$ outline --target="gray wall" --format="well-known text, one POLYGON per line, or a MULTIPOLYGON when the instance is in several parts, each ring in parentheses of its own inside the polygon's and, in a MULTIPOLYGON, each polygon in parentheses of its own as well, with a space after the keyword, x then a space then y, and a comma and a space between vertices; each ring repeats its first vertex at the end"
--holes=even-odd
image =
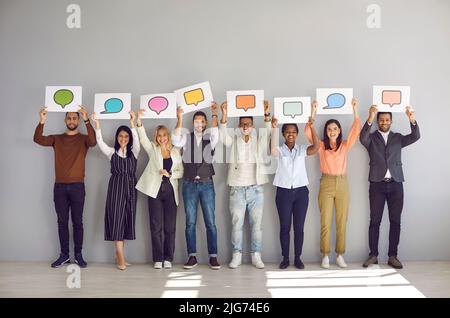
MULTIPOLYGON (((24 1, 0 0, 0 94, 2 102, 0 133, 3 143, 0 159, 1 178, 0 189, 0 260, 51 260, 59 250, 52 196, 54 175, 52 150, 33 144, 32 137, 38 118, 38 110, 44 101, 45 85, 83 85, 83 103, 92 111, 94 94, 98 92, 133 92, 132 102, 137 108, 140 93, 164 92, 209 79, 216 101, 224 101, 226 89, 264 89, 267 99, 277 96, 314 95, 316 87, 352 87, 361 104, 360 114, 365 120, 372 96, 372 85, 411 85, 412 101, 422 133, 420 141, 404 150, 405 200, 399 257, 405 260, 449 260, 450 221, 448 181, 450 177, 447 121, 450 116, 450 107, 447 96, 450 86, 450 2, 446 0, 383 1, 379 0, 311 1, 183 1, 74 1, 81 6, 82 29, 67 29, 66 22, 68 1, 24 1), (382 24, 380 29, 368 29, 366 7, 373 2, 382 8, 382 24)), ((110 163, 96 147, 89 151, 87 158, 84 253, 88 261, 112 261, 113 243, 103 241, 103 217, 110 163)), ((348 225, 346 258, 351 261, 362 261, 368 254, 368 155, 359 142, 349 155, 348 170, 352 197, 348 225)), ((304 260, 319 261, 319 215, 317 200, 320 172, 317 156, 306 159, 310 183, 310 203, 305 228, 304 260)), ((228 191, 225 181, 226 164, 216 164, 217 220, 220 259, 225 263, 231 255, 228 191)), ((278 236, 279 224, 274 199, 274 187, 266 185, 265 208, 263 222, 263 256, 266 261, 278 261, 281 255, 278 236)), ((126 244, 129 261, 144 262, 151 260, 150 241, 146 198, 139 193, 137 220, 137 240, 126 244)), ((184 208, 181 204, 178 211, 176 249, 176 262, 185 261, 184 208)), ((51 113, 44 133, 58 133, 64 130, 63 115, 51 113)), ((199 216, 198 247, 200 261, 206 261, 207 255, 203 220, 199 216)), ((112 144, 115 128, 126 121, 103 121, 105 141, 112 144)), ((394 130, 408 134, 409 128, 405 114, 394 114, 394 130)), ((386 258, 388 221, 386 213, 381 229, 380 254, 386 258)), ((144 152, 140 154, 137 176, 141 174, 148 160, 144 152)), ((352 116, 337 116, 348 133, 352 116)), ((328 116, 318 117, 317 126, 321 128, 328 116)), ((151 132, 157 123, 146 121, 147 130, 151 132)), ((175 120, 163 120, 164 125, 175 126, 175 120)))

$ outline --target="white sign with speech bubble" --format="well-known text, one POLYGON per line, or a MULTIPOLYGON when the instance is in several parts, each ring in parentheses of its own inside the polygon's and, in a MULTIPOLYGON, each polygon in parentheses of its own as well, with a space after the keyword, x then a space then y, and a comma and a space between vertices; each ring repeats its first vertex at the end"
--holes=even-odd
POLYGON ((204 82, 179 89, 174 91, 176 95, 176 99, 178 106, 183 108, 184 113, 193 112, 205 108, 210 107, 213 99, 210 83, 208 82, 204 82))
POLYGON ((410 86, 373 86, 373 104, 377 106, 378 111, 387 112, 403 112, 407 109, 405 107, 410 105, 410 86))
POLYGON ((52 112, 78 112, 80 104, 82 105, 82 86, 46 86, 45 99, 45 106, 47 107, 47 111, 52 112))
POLYGON ((163 94, 158 94, 142 95, 140 99, 140 109, 146 109, 142 116, 142 118, 176 118, 176 95, 173 93, 167 93, 163 94))
POLYGON ((240 91, 227 91, 227 101, 228 111, 227 113, 228 117, 255 116, 264 116, 264 90, 242 90, 240 91))
POLYGON ((131 109, 131 93, 109 93, 107 94, 95 94, 94 111, 98 119, 129 119, 130 115, 129 113, 131 109))
POLYGON ((274 117, 278 119, 278 123, 307 123, 311 114, 311 97, 275 97, 274 100, 274 117))
POLYGON ((353 96, 353 88, 318 88, 316 91, 316 99, 318 103, 317 114, 352 114, 353 112, 351 103, 353 96))

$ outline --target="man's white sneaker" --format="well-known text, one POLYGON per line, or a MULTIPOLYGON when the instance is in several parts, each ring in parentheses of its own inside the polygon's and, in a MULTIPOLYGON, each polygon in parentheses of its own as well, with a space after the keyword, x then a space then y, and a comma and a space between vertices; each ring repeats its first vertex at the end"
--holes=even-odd
POLYGON ((255 253, 251 253, 252 263, 256 268, 260 269, 264 268, 264 264, 261 258, 261 256, 260 252, 253 252, 255 253))
POLYGON ((161 262, 155 262, 154 265, 154 269, 162 269, 162 267, 163 263, 161 262))
POLYGON ((165 269, 171 269, 172 267, 172 265, 170 261, 164 261, 163 266, 165 269))
POLYGON ((234 269, 241 265, 242 263, 242 253, 240 252, 233 252, 232 257, 232 259, 230 263, 229 262, 229 267, 233 269, 234 269))
POLYGON ((347 264, 346 264, 344 259, 342 255, 338 255, 336 259, 336 264, 341 268, 346 268, 347 266, 347 264))
POLYGON ((330 267, 329 261, 329 257, 327 255, 322 258, 321 267, 325 269, 329 269, 330 267))

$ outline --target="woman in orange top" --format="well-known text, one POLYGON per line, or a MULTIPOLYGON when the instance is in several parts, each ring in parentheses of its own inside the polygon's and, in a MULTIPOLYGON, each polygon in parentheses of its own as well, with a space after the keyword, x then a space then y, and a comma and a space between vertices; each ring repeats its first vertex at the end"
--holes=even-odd
MULTIPOLYGON (((321 217, 320 251, 323 255, 321 266, 323 268, 329 268, 330 239, 333 207, 335 208, 336 214, 336 248, 335 250, 337 254, 336 263, 339 267, 343 268, 347 267, 343 255, 345 251, 345 240, 346 226, 349 203, 349 190, 346 171, 347 154, 358 138, 361 128, 361 122, 357 110, 358 104, 357 100, 353 97, 352 104, 354 116, 354 120, 347 140, 343 140, 340 122, 334 118, 327 121, 324 127, 323 139, 320 143, 319 154, 322 175, 320 183, 320 189, 318 198, 321 217)), ((310 140, 310 130, 307 125, 305 128, 305 134, 310 140)), ((317 108, 313 109, 312 117, 314 118, 317 108)))

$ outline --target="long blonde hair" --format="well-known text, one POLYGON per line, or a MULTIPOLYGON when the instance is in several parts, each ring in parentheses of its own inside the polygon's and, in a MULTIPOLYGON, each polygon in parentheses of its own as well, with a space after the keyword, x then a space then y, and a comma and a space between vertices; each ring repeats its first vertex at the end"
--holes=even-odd
POLYGON ((160 147, 160 145, 157 140, 157 136, 160 130, 165 130, 167 134, 168 138, 168 143, 167 148, 168 150, 172 150, 173 146, 171 139, 171 135, 168 128, 166 126, 162 125, 158 125, 155 130, 154 137, 154 143, 160 147))

